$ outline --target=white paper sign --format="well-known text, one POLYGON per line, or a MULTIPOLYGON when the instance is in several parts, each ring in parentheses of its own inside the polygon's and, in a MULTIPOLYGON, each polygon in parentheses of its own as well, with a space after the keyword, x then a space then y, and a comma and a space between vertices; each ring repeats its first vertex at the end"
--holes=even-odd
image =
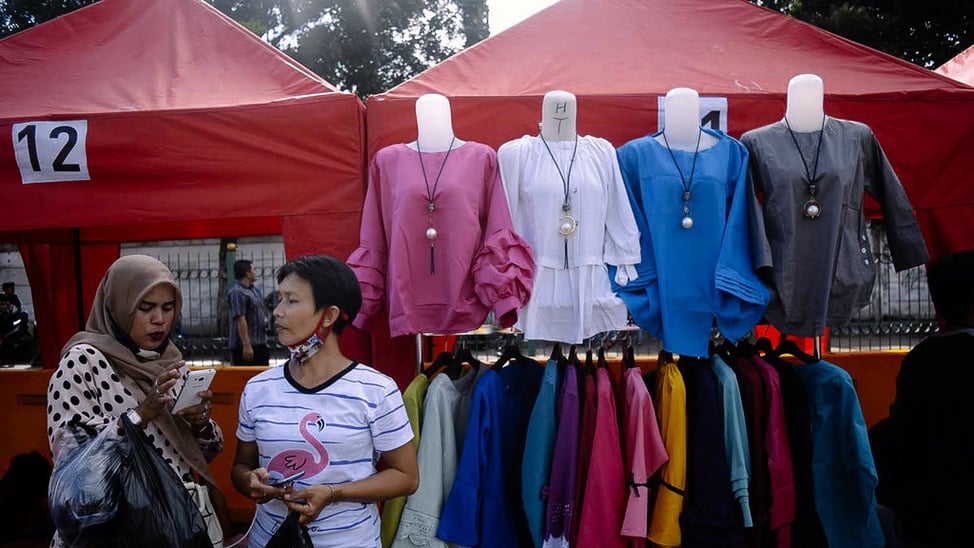
POLYGON ((53 182, 90 180, 86 152, 87 120, 72 120, 70 121, 44 121, 17 123, 12 126, 12 137, 14 152, 21 174, 23 184, 53 182))
MULTIPOLYGON (((719 130, 726 133, 727 129, 728 103, 726 97, 700 97, 699 101, 701 125, 703 127, 719 130)), ((658 129, 662 130, 664 123, 665 96, 658 96, 658 129)))

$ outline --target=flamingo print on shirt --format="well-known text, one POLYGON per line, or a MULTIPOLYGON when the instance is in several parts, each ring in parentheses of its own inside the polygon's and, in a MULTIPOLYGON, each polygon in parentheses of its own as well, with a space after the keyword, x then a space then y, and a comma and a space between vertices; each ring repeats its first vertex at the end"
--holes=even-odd
POLYGON ((303 449, 289 449, 274 456, 267 467, 268 472, 273 476, 278 473, 281 477, 286 477, 303 470, 306 478, 312 477, 325 469, 329 462, 329 456, 325 447, 308 429, 309 424, 315 426, 319 432, 325 428, 325 422, 322 416, 315 411, 304 416, 299 423, 299 431, 301 435, 315 451, 314 453, 303 449))

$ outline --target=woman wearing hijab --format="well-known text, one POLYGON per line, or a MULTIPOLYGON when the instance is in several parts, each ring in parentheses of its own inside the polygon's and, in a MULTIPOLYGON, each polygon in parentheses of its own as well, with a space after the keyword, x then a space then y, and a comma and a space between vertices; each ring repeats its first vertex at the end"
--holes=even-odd
MULTIPOLYGON (((202 403, 173 414, 169 411, 174 400, 173 389, 187 369, 180 352, 170 341, 169 335, 182 304, 181 292, 168 268, 155 258, 142 255, 121 257, 110 267, 99 285, 85 329, 74 335, 65 346, 57 369, 51 378, 48 391, 48 435, 53 453, 57 456, 62 437, 70 436, 70 425, 84 425, 96 429, 115 428, 121 431, 120 417, 125 414, 134 425, 143 429, 156 450, 186 484, 198 480, 215 490, 216 483, 207 465, 223 449, 223 434, 217 423, 210 418, 211 391, 201 392, 202 403)), ((215 546, 222 546, 222 534, 215 516, 211 513, 204 517, 215 546)), ((53 547, 64 544, 55 534, 53 547)))
POLYGON ((342 355, 337 337, 354 319, 362 304, 359 282, 348 266, 332 256, 303 256, 286 264, 277 272, 279 303, 273 312, 279 341, 289 347, 292 358, 284 365, 268 369, 248 381, 241 397, 235 461, 231 474, 235 489, 259 503, 248 543, 253 547, 264 547, 290 511, 299 515, 300 523, 307 525, 314 546, 380 547, 380 524, 376 502, 415 492, 419 479, 416 452, 403 400, 394 380, 374 369, 342 355), (280 482, 297 474, 301 475, 282 487, 280 482), (380 457, 386 466, 379 472, 376 465, 380 457))

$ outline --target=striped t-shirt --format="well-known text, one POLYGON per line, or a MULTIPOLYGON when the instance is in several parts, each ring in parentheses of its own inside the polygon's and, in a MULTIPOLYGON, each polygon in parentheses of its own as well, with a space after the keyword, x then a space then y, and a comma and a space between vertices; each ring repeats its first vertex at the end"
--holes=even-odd
MULTIPOLYGON (((376 463, 380 453, 397 449, 413 438, 401 395, 393 379, 368 366, 353 362, 344 370, 316 388, 304 388, 291 377, 287 365, 270 368, 248 381, 241 398, 237 436, 241 441, 257 443, 260 463, 273 476, 289 476, 298 471, 304 471, 304 476, 294 483, 295 491, 311 485, 344 483, 363 479, 376 473, 376 463)), ((307 525, 315 546, 379 546, 379 514, 375 503, 339 502, 326 506, 315 520, 307 525)), ((257 506, 256 522, 250 534, 249 546, 264 546, 287 515, 287 508, 279 499, 257 506)))

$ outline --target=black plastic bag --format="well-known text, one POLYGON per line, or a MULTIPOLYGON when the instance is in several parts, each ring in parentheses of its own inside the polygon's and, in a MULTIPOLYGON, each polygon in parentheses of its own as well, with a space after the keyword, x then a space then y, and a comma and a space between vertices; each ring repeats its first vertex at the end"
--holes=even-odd
POLYGON ((99 432, 83 424, 72 423, 66 426, 60 434, 55 444, 55 462, 59 462, 52 473, 48 493, 51 516, 62 540, 69 545, 102 545, 114 532, 114 521, 118 513, 122 497, 121 478, 128 450, 127 443, 114 429, 106 428, 99 432))
POLYGON ((125 434, 131 451, 121 479, 123 502, 114 521, 118 533, 110 542, 111 546, 136 548, 159 547, 188 548, 212 548, 205 523, 197 505, 173 470, 155 450, 144 434, 130 423, 127 417, 121 416, 125 434))
POLYGON ((290 512, 287 516, 284 521, 267 543, 265 548, 315 548, 308 532, 307 528, 299 523, 300 515, 295 512, 290 512))

